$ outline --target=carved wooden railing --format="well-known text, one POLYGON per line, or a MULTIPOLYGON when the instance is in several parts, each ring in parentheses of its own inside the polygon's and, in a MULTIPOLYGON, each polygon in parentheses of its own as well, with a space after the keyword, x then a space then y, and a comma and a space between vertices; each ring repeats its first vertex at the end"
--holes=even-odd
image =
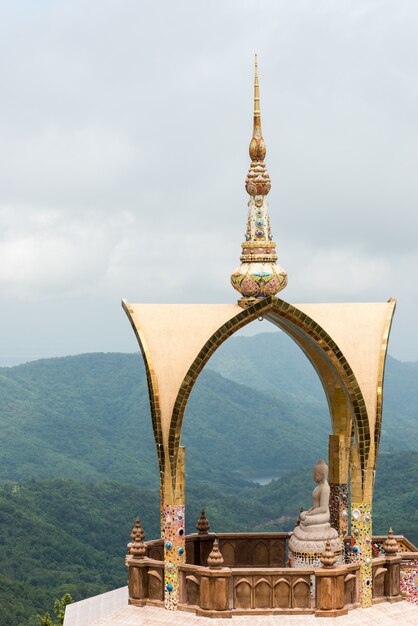
MULTIPOLYGON (((225 566, 234 567, 246 567, 250 566, 261 567, 285 567, 287 558, 287 541, 289 537, 289 533, 221 533, 211 534, 203 535, 194 534, 186 536, 186 555, 187 563, 198 565, 206 565, 208 557, 213 545, 214 537, 218 538, 225 566)), ((163 540, 159 539, 147 542, 147 556, 157 560, 163 560, 164 556, 163 540)))
MULTIPOLYGON (((268 533, 252 534, 224 533, 216 535, 224 560, 224 566, 218 569, 207 567, 207 558, 212 548, 215 535, 191 535, 186 538, 187 563, 179 566, 180 586, 180 608, 210 617, 228 617, 232 615, 293 614, 314 614, 318 616, 334 616, 341 615, 358 606, 359 574, 359 564, 353 563, 331 568, 317 568, 297 569, 285 567, 287 533, 268 533)), ((129 570, 129 603, 140 606, 145 604, 162 605, 164 596, 163 540, 147 541, 147 556, 143 558, 126 557, 129 570)), ((414 573, 418 566, 418 552, 400 552, 392 556, 379 556, 373 560, 373 602, 402 600, 400 584, 402 571, 414 573)))

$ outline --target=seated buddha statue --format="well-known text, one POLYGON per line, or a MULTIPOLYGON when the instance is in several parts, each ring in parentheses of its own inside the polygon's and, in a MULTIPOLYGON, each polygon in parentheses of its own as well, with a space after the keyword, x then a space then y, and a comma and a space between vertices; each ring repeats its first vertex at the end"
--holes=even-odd
POLYGON ((330 489, 328 481, 328 467, 324 460, 320 460, 314 465, 313 478, 317 485, 312 493, 312 507, 309 509, 300 513, 300 527, 307 532, 316 532, 320 529, 325 529, 330 527, 330 516, 329 505, 330 489))
POLYGON ((330 488, 328 481, 328 467, 324 460, 318 460, 314 467, 313 478, 317 484, 312 493, 312 506, 307 510, 302 510, 295 528, 289 539, 289 562, 291 567, 303 568, 309 566, 321 566, 320 557, 324 550, 326 541, 330 541, 332 549, 336 554, 338 563, 343 563, 343 547, 337 531, 330 526, 330 512, 329 508, 330 488))

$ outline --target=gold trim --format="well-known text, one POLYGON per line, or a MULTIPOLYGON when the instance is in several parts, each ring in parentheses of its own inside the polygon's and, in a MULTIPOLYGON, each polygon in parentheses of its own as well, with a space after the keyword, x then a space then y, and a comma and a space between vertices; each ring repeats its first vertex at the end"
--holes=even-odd
POLYGON ((127 301, 122 300, 122 307, 126 314, 131 324, 138 342, 143 358, 145 365, 149 396, 152 424, 157 451, 160 472, 164 472, 164 451, 161 426, 161 413, 159 399, 158 383, 150 352, 143 332, 135 316, 134 312, 127 301))
MULTIPOLYGON (((277 323, 284 331, 293 336, 313 364, 319 375, 328 399, 329 393, 323 380, 324 374, 319 371, 313 356, 304 349, 304 341, 321 355, 333 375, 337 377, 350 402, 358 439, 362 486, 364 486, 370 448, 370 429, 365 402, 361 390, 351 367, 338 346, 323 328, 307 315, 292 305, 272 296, 261 300, 245 309, 218 329, 205 344, 190 367, 179 390, 173 410, 169 434, 169 456, 174 482, 183 418, 188 399, 195 383, 204 366, 212 355, 222 343, 239 329, 262 315, 268 317, 268 313, 278 314, 277 323)), ((175 483, 172 490, 175 491, 175 483)))
POLYGON ((389 298, 388 303, 392 305, 389 309, 384 328, 381 346, 381 352, 380 354, 377 387, 377 401, 376 412, 375 435, 376 459, 377 457, 380 441, 381 428, 383 404, 383 391, 385 368, 388 345, 393 319, 396 308, 396 298, 389 298))

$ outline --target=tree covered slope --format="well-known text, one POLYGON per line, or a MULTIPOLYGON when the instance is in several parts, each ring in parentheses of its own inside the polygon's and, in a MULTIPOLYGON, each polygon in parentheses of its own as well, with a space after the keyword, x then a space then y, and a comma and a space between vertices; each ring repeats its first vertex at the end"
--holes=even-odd
MULTIPOLYGON (((156 485, 156 463, 144 369, 140 354, 91 354, 37 361, 11 368, 0 368, 0 480, 44 479, 58 477, 92 481, 106 479, 137 483, 150 487, 156 485)), ((236 337, 225 343, 208 364, 195 385, 185 416, 182 442, 187 448, 187 473, 197 477, 209 476, 219 480, 228 473, 247 478, 259 474, 306 466, 319 456, 326 456, 330 425, 327 405, 319 380, 304 356, 283 333, 266 333, 250 337, 236 337)), ((400 363, 389 357, 387 366, 381 451, 418 450, 418 363, 400 363)))

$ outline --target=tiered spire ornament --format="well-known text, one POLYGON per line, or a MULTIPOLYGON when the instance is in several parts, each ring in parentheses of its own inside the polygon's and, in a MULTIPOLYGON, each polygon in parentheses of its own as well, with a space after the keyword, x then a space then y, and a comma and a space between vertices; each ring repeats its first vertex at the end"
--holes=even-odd
POLYGON ((384 542, 382 547, 386 554, 390 556, 391 555, 397 554, 399 550, 399 545, 395 537, 394 536, 392 528, 389 528, 388 534, 384 542))
POLYGON ((131 542, 127 544, 128 551, 128 555, 131 554, 131 548, 133 545, 138 535, 140 542, 143 542, 144 536, 145 538, 145 533, 141 525, 140 519, 138 515, 136 518, 135 524, 130 534, 130 536, 132 540, 131 542))
POLYGON ((266 197, 271 188, 271 180, 264 161, 266 153, 266 148, 261 129, 261 122, 257 54, 255 60, 254 103, 254 117, 253 134, 249 148, 251 163, 246 180, 246 189, 250 197, 246 236, 242 246, 241 264, 231 276, 231 282, 233 287, 243 295, 238 302, 241 306, 246 307, 265 297, 275 295, 287 285, 287 273, 277 264, 276 245, 273 240, 268 213, 268 203, 266 197))
POLYGON ((198 534, 200 535, 204 535, 208 534, 208 533, 210 526, 208 519, 206 517, 205 510, 203 509, 202 508, 200 517, 198 521, 197 520, 196 529, 198 530, 198 534))
POLYGON ((322 563, 323 567, 328 568, 334 567, 336 562, 337 558, 332 548, 331 543, 328 539, 325 544, 325 549, 320 557, 320 562, 322 563))
POLYGON ((130 546, 130 554, 135 558, 142 558, 146 555, 147 549, 145 544, 143 543, 141 529, 138 529, 135 538, 133 542, 130 546))
POLYGON ((139 530, 141 536, 141 540, 143 540, 145 536, 145 534, 143 528, 142 528, 139 516, 137 516, 136 519, 135 524, 131 532, 131 537, 134 541, 139 530))
POLYGON ((217 538, 214 541, 211 553, 208 555, 207 563, 209 567, 214 569, 223 567, 224 560, 221 552, 219 548, 219 542, 217 538))

